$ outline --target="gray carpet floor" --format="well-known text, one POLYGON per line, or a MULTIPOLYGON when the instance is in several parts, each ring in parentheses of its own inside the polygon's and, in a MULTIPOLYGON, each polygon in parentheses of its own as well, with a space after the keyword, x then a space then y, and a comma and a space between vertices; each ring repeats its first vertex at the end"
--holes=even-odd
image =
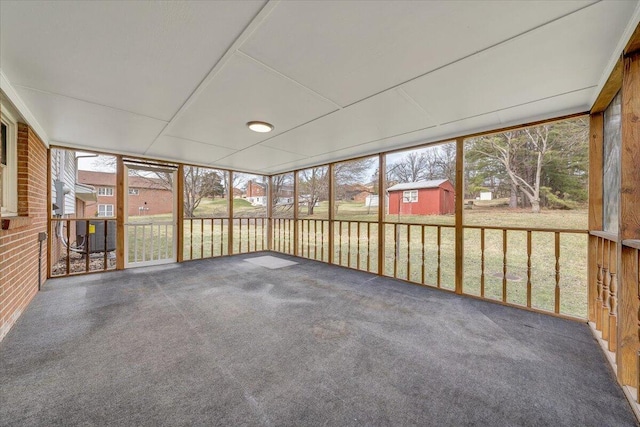
POLYGON ((264 253, 48 281, 0 346, 0 425, 281 425, 594 426, 636 426, 636 421, 587 325, 467 298, 312 261, 264 253), (271 255, 299 263, 274 270, 244 260, 249 257, 271 255))

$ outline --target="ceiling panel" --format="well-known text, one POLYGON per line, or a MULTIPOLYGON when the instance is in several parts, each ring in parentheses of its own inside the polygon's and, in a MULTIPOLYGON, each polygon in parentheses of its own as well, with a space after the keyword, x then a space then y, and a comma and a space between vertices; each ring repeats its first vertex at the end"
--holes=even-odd
POLYGON ((612 22, 623 22, 633 9, 631 3, 618 2, 613 6, 607 2, 602 2, 516 39, 405 84, 401 87, 441 124, 511 107, 568 92, 596 86, 618 40, 620 30, 611 25, 612 22))
POLYGON ((242 54, 235 54, 215 76, 202 92, 166 130, 167 135, 176 136, 236 149, 241 149, 336 110, 337 106, 287 78, 271 70, 242 54), (276 127, 271 133, 265 134, 252 132, 246 127, 246 123, 253 120, 267 121, 276 127))
POLYGON ((103 151, 110 151, 134 154, 142 154, 144 150, 156 137, 166 124, 165 122, 111 108, 101 106, 74 99, 22 88, 18 88, 17 92, 38 119, 52 141, 79 147, 91 148, 103 151))
POLYGON ((244 171, 251 170, 259 171, 282 164, 304 159, 305 157, 301 155, 263 146, 257 145, 238 152, 215 162, 213 163, 219 167, 244 171))
POLYGON ((2 69, 12 83, 81 99, 168 121, 186 100, 266 2, 261 0, 236 2, 72 2, 44 1, 0 2, 2 36, 0 41, 2 69))
POLYGON ((405 1, 382 2, 378 1, 301 1, 279 3, 269 17, 240 48, 244 52, 343 106, 347 105, 486 48, 586 6, 592 2, 574 1, 537 1, 517 2, 495 1, 433 2, 405 1))
POLYGON ((267 140, 262 145, 299 153, 308 156, 313 156, 354 145, 432 126, 434 122, 427 113, 423 110, 400 89, 392 89, 329 115, 279 136, 267 140))
POLYGON ((236 150, 224 147, 220 147, 202 143, 169 136, 160 136, 147 151, 146 155, 157 158, 171 158, 185 163, 202 164, 207 164, 234 153, 236 150))

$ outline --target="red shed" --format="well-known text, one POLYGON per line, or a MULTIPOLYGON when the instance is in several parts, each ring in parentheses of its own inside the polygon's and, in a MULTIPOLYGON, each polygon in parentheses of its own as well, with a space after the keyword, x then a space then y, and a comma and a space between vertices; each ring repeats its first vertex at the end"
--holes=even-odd
POLYGON ((388 189, 388 212, 390 215, 399 213, 402 215, 428 215, 451 214, 455 213, 455 189, 451 182, 447 179, 440 180, 418 181, 417 182, 396 184, 388 189))

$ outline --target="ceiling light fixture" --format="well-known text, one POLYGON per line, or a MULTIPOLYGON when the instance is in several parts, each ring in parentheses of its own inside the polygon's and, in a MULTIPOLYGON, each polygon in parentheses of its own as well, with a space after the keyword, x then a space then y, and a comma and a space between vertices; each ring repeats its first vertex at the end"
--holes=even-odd
POLYGON ((271 124, 266 122, 256 121, 251 121, 247 123, 247 125, 251 130, 255 132, 264 133, 272 131, 275 127, 271 124))

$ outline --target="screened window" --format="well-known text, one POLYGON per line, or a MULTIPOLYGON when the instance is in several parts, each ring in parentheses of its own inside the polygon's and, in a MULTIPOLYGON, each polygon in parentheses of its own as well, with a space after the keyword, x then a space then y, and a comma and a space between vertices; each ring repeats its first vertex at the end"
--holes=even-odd
POLYGON ((1 154, 0 168, 2 175, 2 196, 0 202, 2 213, 4 215, 12 215, 17 214, 17 127, 16 122, 7 110, 7 107, 3 104, 1 107, 1 154))
MULTIPOLYGON (((98 195, 101 196, 113 196, 114 192, 114 191, 113 187, 99 187, 98 190, 98 195)), ((130 191, 135 189, 131 189, 130 189, 129 194, 135 194, 130 191)), ((138 191, 137 190, 137 189, 134 190, 138 191)))
POLYGON ((414 203, 418 201, 418 191, 416 190, 409 190, 403 192, 403 202, 406 203, 414 203))
POLYGON ((101 217, 113 217, 114 215, 114 205, 110 204, 99 204, 98 207, 98 216, 101 217))

